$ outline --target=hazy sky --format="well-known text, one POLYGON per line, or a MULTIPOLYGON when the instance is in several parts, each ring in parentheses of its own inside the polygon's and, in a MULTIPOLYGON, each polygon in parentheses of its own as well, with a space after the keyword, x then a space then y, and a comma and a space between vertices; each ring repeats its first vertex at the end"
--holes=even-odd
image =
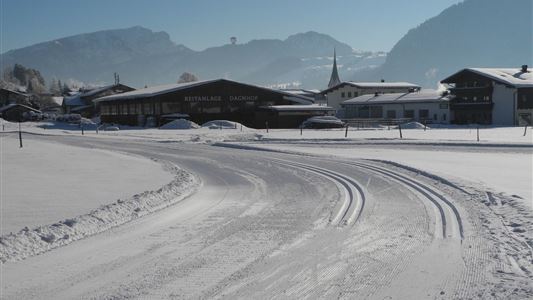
POLYGON ((291 34, 312 30, 327 34, 358 49, 365 50, 382 50, 387 51, 409 30, 461 0, 284 0, 174 0, 40 0, 0 0, 1 25, 0 34, 0 53, 22 47, 71 35, 109 29, 123 28, 140 25, 156 31, 166 31, 174 42, 185 45, 196 50, 228 43, 230 36, 236 36, 241 44, 252 39, 267 38, 284 39, 291 34))

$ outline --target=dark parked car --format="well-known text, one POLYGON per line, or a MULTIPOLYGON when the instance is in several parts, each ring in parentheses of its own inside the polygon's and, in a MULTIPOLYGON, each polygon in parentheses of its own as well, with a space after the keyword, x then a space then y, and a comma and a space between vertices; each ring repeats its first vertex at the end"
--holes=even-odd
POLYGON ((317 117, 312 117, 303 122, 301 126, 304 128, 322 129, 329 128, 340 128, 345 127, 345 123, 339 119, 333 116, 315 116, 317 117))

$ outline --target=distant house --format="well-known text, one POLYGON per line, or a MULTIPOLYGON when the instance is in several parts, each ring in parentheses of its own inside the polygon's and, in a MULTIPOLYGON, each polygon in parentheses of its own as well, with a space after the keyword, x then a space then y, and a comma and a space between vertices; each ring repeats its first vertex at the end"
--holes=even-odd
POLYGON ((388 93, 406 93, 420 90, 420 86, 411 83, 403 82, 342 82, 342 83, 322 91, 321 94, 325 95, 328 105, 336 109, 341 108, 341 103, 349 99, 363 95, 369 94, 373 95, 377 93, 381 94, 388 93))
POLYGON ((322 95, 319 90, 309 89, 303 89, 289 88, 287 89, 280 89, 281 91, 289 93, 300 96, 302 96, 316 100, 315 101, 315 103, 317 103, 321 102, 321 100, 325 99, 322 95))
POLYGON ((450 115, 449 108, 449 96, 445 93, 433 90, 424 90, 415 92, 365 95, 344 101, 341 105, 344 110, 346 119, 408 119, 424 123, 448 123, 450 115))
POLYGON ((98 98, 127 92, 135 90, 134 88, 121 84, 116 84, 97 88, 82 90, 76 94, 64 98, 62 103, 63 111, 66 113, 77 113, 83 115, 81 116, 90 117, 95 114, 95 105, 93 100, 98 98))
POLYGON ((30 95, 16 91, 4 88, 0 88, 0 106, 4 106, 9 104, 18 103, 28 103, 30 99, 30 95))
POLYGON ((506 126, 532 124, 533 108, 533 75, 526 64, 520 68, 507 68, 503 69, 493 68, 470 68, 464 69, 444 79, 441 83, 447 84, 453 97, 449 103, 454 116, 453 123, 460 124, 467 124, 472 123, 502 125, 506 126))
POLYGON ((24 119, 24 113, 30 112, 37 113, 41 113, 41 111, 25 105, 12 103, 4 106, 0 108, 0 115, 3 119, 8 121, 15 122, 23 121, 24 119))

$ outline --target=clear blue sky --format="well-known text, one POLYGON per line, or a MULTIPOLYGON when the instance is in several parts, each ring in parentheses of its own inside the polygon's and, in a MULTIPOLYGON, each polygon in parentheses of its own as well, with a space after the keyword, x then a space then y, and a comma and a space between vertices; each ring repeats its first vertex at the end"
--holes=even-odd
POLYGON ((358 49, 365 50, 381 50, 388 51, 407 31, 461 0, 287 0, 174 0, 40 0, 0 0, 1 25, 0 40, 0 53, 18 48, 71 35, 107 29, 124 28, 139 25, 157 31, 166 31, 174 42, 199 50, 228 43, 229 36, 236 36, 241 43, 260 38, 273 38, 284 39, 291 34, 312 30, 327 34, 358 49))

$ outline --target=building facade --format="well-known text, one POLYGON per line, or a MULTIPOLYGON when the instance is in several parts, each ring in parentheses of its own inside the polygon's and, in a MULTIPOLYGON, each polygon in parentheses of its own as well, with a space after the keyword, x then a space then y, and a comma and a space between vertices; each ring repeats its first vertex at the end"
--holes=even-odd
POLYGON ((440 123, 444 124, 448 123, 450 119, 449 98, 445 93, 431 90, 424 90, 418 92, 364 95, 345 101, 341 104, 345 112, 345 119, 365 119, 386 120, 403 119, 421 122, 422 123, 440 123))
POLYGON ((135 90, 134 88, 127 86, 123 84, 116 84, 112 85, 90 89, 81 90, 78 93, 63 99, 62 107, 64 113, 76 113, 80 114, 85 117, 92 117, 95 113, 95 104, 93 101, 98 98, 111 95, 119 94, 135 90))
POLYGON ((221 119, 239 122, 247 126, 257 128, 265 128, 267 121, 272 128, 277 127, 293 127, 290 123, 280 120, 278 111, 270 107, 296 105, 301 106, 298 119, 306 115, 312 116, 316 115, 316 111, 312 109, 314 101, 310 98, 286 92, 223 79, 194 82, 151 87, 121 94, 104 97, 96 100, 102 122, 141 126, 159 126, 169 119, 166 116, 179 114, 189 116, 190 120, 200 124, 213 120, 221 119), (305 106, 310 108, 306 113, 305 106))
MULTIPOLYGON (((390 93, 407 93, 411 91, 416 91, 420 90, 420 86, 414 84, 403 82, 343 82, 333 87, 321 92, 326 96, 327 105, 332 107, 338 110, 341 109, 341 103, 347 100, 360 96, 369 94, 373 95, 377 93, 381 94, 390 93)), ((343 117, 343 113, 341 110, 339 116, 343 117)))
POLYGON ((459 124, 468 124, 475 123, 508 126, 532 124, 533 108, 533 75, 526 65, 516 69, 508 68, 504 69, 486 68, 466 68, 440 81, 448 86, 453 97, 450 101, 450 106, 454 116, 452 123, 459 124))

